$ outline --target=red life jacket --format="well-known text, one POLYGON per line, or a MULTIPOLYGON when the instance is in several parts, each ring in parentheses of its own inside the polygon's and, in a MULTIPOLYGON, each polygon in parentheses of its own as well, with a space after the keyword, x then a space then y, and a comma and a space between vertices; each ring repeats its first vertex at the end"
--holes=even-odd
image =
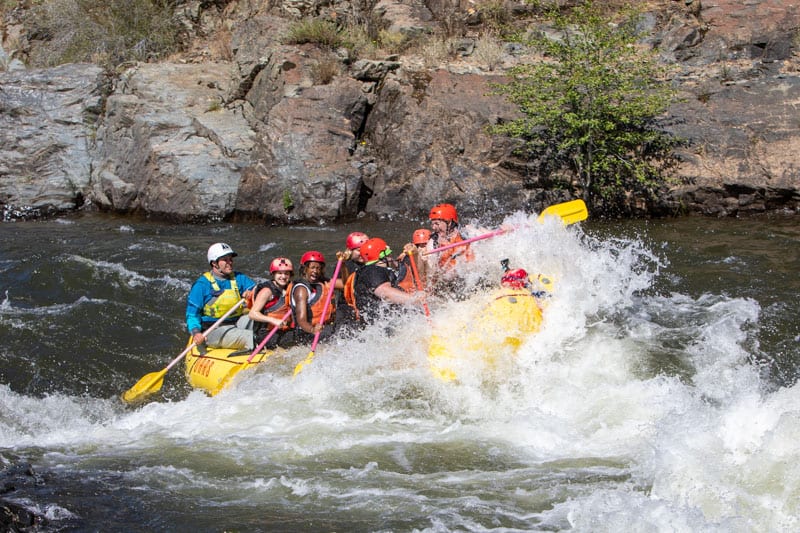
MULTIPOLYGON (((293 284, 290 282, 285 290, 281 289, 273 280, 267 280, 257 285, 252 292, 252 301, 256 298, 258 293, 265 288, 269 289, 274 297, 271 300, 265 303, 262 313, 278 320, 282 320, 286 313, 290 308, 290 296, 293 284)), ((280 328, 281 332, 294 327, 293 318, 291 315, 287 325, 280 328)), ((266 324, 269 332, 272 328, 272 324, 266 324)), ((251 300, 248 307, 252 308, 252 302, 251 300)))

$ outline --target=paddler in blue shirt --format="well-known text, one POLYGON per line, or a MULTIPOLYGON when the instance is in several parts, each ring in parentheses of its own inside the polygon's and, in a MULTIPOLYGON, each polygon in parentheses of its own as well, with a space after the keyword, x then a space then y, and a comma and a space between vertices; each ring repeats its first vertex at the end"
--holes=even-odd
POLYGON ((241 350, 252 350, 254 346, 253 330, 245 327, 248 322, 246 308, 243 304, 205 338, 201 333, 212 325, 251 291, 256 283, 243 273, 233 271, 233 258, 237 255, 227 243, 215 243, 208 248, 207 257, 211 269, 199 277, 193 285, 187 298, 186 317, 187 328, 194 341, 200 346, 208 346, 214 348, 227 348, 241 350))

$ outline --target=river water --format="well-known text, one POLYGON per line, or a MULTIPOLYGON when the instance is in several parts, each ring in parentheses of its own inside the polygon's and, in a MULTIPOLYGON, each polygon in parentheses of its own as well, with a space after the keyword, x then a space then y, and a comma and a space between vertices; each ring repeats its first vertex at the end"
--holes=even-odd
MULTIPOLYGON (((118 397, 146 373, 163 369, 184 347, 183 309, 189 286, 205 267, 205 250, 211 242, 226 241, 239 253, 235 268, 261 278, 271 257, 317 249, 332 256, 353 229, 384 237, 397 251, 420 222, 402 221, 273 228, 255 224, 179 225, 93 214, 48 221, 0 224, 0 460, 5 468, 30 464, 35 475, 3 496, 46 516, 45 531, 532 531, 786 531, 800 528, 800 324, 800 229, 796 218, 700 219, 606 223, 591 221, 565 228, 558 223, 532 224, 519 212, 505 220, 520 230, 474 244, 477 259, 465 273, 465 288, 500 277, 500 261, 552 276, 556 283, 540 333, 524 341, 512 363, 490 371, 475 357, 462 360, 457 384, 440 381, 429 370, 426 355, 431 326, 420 312, 393 319, 393 336, 380 325, 318 347, 314 362, 293 380, 290 372, 309 348, 295 348, 246 374, 213 399, 186 386, 180 365, 170 371, 160 394, 142 407, 127 407, 118 397)), ((434 327, 458 323, 473 307, 466 301, 430 300, 434 327)))

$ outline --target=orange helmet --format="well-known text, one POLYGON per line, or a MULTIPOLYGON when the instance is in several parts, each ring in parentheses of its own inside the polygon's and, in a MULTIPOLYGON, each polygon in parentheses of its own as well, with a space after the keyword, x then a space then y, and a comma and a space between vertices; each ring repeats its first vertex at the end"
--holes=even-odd
POLYGON ((379 260, 384 258, 392 253, 392 251, 384 240, 379 238, 371 238, 362 245, 359 252, 367 265, 377 262, 379 260))
POLYGON ((360 248, 362 244, 370 238, 364 233, 360 232, 353 232, 348 235, 346 242, 346 246, 348 250, 354 250, 360 248))
POLYGON ((293 265, 290 259, 283 257, 279 257, 274 259, 271 263, 269 268, 269 272, 272 273, 279 271, 286 271, 293 272, 293 265))
POLYGON ((527 281, 528 273, 523 269, 516 269, 514 270, 510 270, 505 273, 501 280, 501 286, 517 289, 523 288, 527 285, 528 279, 527 281))
POLYGON ((458 215, 454 206, 450 204, 440 204, 433 207, 430 212, 429 219, 434 220, 435 219, 458 223, 458 215))
POLYGON ((325 258, 320 252, 316 251, 307 251, 301 258, 301 265, 305 265, 310 262, 317 262, 325 264, 325 258))
POLYGON ((427 229, 419 229, 414 231, 412 239, 413 244, 417 245, 422 244, 426 244, 430 239, 431 231, 427 229))

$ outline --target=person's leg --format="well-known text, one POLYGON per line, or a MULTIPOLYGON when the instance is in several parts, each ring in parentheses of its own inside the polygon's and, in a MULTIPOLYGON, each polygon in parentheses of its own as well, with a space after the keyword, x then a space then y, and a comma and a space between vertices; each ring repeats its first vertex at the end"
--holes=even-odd
POLYGON ((207 346, 214 348, 228 348, 238 350, 251 350, 255 347, 252 330, 239 328, 234 325, 221 326, 211 332, 207 338, 207 346))

